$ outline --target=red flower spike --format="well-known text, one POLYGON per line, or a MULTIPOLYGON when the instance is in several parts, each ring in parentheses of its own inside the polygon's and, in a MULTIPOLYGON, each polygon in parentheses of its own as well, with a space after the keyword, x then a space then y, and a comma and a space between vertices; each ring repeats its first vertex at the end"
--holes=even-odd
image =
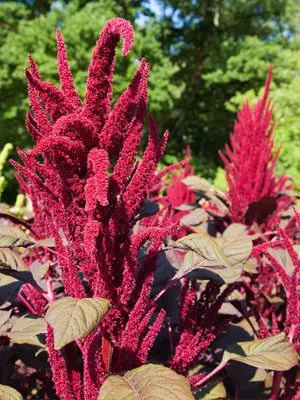
POLYGON ((148 355, 151 349, 158 334, 161 329, 166 316, 166 314, 165 310, 160 310, 160 311, 155 321, 151 327, 150 327, 148 332, 141 344, 140 348, 138 352, 138 357, 141 363, 146 363, 148 355))
MULTIPOLYGON (((238 118, 234 125, 234 129, 230 136, 231 148, 225 144, 226 155, 219 153, 224 163, 226 171, 226 177, 229 188, 230 211, 232 218, 235 222, 247 223, 249 219, 249 206, 260 199, 269 198, 275 198, 277 211, 283 207, 285 208, 291 203, 291 199, 287 195, 279 197, 278 195, 283 191, 291 188, 293 186, 287 183, 288 177, 277 178, 275 171, 276 161, 279 154, 279 148, 273 156, 273 140, 274 124, 272 121, 273 108, 270 104, 269 95, 272 78, 272 69, 270 66, 263 96, 252 109, 246 101, 238 114, 238 118)), ((275 209, 272 216, 265 211, 266 218, 263 223, 269 223, 270 230, 276 222, 278 213, 275 209)), ((263 222, 256 220, 260 224, 263 222)), ((253 222, 251 217, 250 221, 253 222)))
POLYGON ((132 26, 129 22, 121 18, 115 18, 107 22, 101 34, 93 53, 88 73, 87 84, 87 89, 85 97, 83 111, 85 116, 94 120, 98 125, 99 129, 102 128, 110 111, 110 106, 112 91, 112 82, 114 67, 115 48, 122 36, 123 40, 123 56, 127 55, 133 45, 134 33, 132 26))
POLYGON ((67 54, 63 38, 59 30, 56 31, 57 47, 58 73, 60 78, 61 88, 65 96, 73 103, 75 107, 81 107, 82 104, 73 82, 72 72, 71 71, 68 63, 67 54))
MULTIPOLYGON (((26 71, 32 112, 27 118, 28 128, 36 141, 36 146, 28 153, 19 152, 24 165, 13 162, 25 190, 32 200, 35 217, 33 226, 39 237, 55 237, 55 245, 65 293, 70 296, 78 298, 100 296, 110 300, 112 307, 101 323, 90 336, 79 343, 83 356, 83 365, 79 371, 72 364, 68 352, 65 353, 65 367, 58 353, 51 348, 50 364, 54 375, 58 380, 57 393, 61 394, 60 374, 64 374, 66 397, 76 400, 71 388, 76 388, 76 375, 83 378, 83 397, 90 400, 96 400, 102 383, 106 376, 109 363, 111 372, 123 372, 129 354, 136 353, 132 363, 133 368, 145 363, 149 352, 160 329, 165 312, 161 311, 158 318, 149 329, 149 323, 154 310, 149 311, 156 262, 163 238, 174 230, 174 224, 169 226, 169 213, 162 217, 160 223, 146 229, 136 224, 140 214, 140 207, 146 198, 151 186, 157 164, 165 148, 168 134, 160 138, 154 120, 150 115, 150 135, 148 145, 140 162, 136 161, 147 108, 147 84, 149 65, 143 59, 129 87, 118 100, 112 110, 110 106, 114 65, 115 48, 120 38, 124 39, 123 56, 131 49, 133 38, 133 29, 128 21, 119 18, 109 21, 105 26, 94 51, 89 69, 85 99, 82 107, 75 88, 67 59, 67 54, 62 36, 57 31, 58 65, 61 89, 42 81, 34 61, 30 58, 30 71, 26 71), (142 261, 138 260, 138 252, 148 239, 152 241, 142 261), (112 358, 107 357, 106 342, 113 348, 112 358)), ((53 336, 48 331, 49 347, 53 336)))
POLYGON ((87 179, 85 190, 85 195, 86 203, 85 210, 90 211, 96 210, 97 202, 103 206, 108 206, 108 198, 107 194, 108 188, 108 182, 107 171, 110 164, 107 152, 102 149, 94 149, 89 153, 88 160, 88 167, 92 173, 92 177, 87 179))
POLYGON ((141 117, 144 122, 144 115, 146 111, 147 99, 147 82, 150 65, 143 60, 142 59, 139 69, 128 87, 118 100, 108 118, 100 134, 99 141, 100 146, 106 149, 110 153, 117 154, 124 140, 130 135, 132 122, 134 115, 139 121, 141 117), (137 114, 141 115, 138 118, 137 114))
POLYGON ((61 400, 77 400, 75 395, 70 384, 69 379, 67 366, 65 360, 60 351, 54 349, 54 337, 52 327, 51 329, 49 325, 47 328, 47 347, 49 360, 51 367, 53 378, 53 380, 57 394, 61 400))

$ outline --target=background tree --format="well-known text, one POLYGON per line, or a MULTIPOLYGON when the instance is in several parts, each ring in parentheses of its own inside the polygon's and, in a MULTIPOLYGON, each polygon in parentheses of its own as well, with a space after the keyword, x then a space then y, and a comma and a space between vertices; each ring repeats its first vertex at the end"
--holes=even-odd
POLYGON ((274 64, 274 79, 272 96, 276 103, 275 116, 278 122, 276 136, 279 142, 284 142, 279 167, 296 178, 300 179, 300 157, 299 153, 300 133, 299 125, 300 109, 299 58, 300 54, 299 23, 300 1, 293 0, 158 0, 159 11, 155 17, 161 21, 163 27, 161 40, 165 52, 180 69, 175 76, 177 84, 184 82, 186 87, 181 97, 177 100, 171 117, 164 121, 173 133, 172 151, 177 154, 185 143, 190 143, 203 173, 209 176, 215 173, 215 166, 220 162, 216 151, 223 147, 231 130, 235 112, 242 99, 241 95, 250 89, 257 95, 265 80, 269 63, 274 64))

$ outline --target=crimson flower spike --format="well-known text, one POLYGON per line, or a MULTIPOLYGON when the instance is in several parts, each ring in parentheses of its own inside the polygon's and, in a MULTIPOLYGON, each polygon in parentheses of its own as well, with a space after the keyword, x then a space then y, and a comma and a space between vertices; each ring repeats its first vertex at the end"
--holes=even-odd
POLYGON ((94 117, 95 121, 99 124, 99 128, 102 128, 107 117, 110 111, 110 107, 112 92, 112 79, 114 71, 114 63, 115 49, 121 37, 123 38, 123 47, 122 56, 127 55, 133 45, 134 31, 130 22, 120 18, 115 18, 107 23, 104 28, 92 56, 91 62, 88 73, 87 84, 87 89, 84 102, 84 115, 91 118, 94 117))
POLYGON ((77 92, 74 85, 73 80, 72 73, 70 68, 68 62, 67 54, 63 38, 59 30, 56 31, 57 45, 57 50, 58 72, 59 76, 62 90, 66 97, 72 101, 75 106, 80 107, 81 105, 81 101, 77 92))
MULTIPOLYGON (((78 298, 99 296, 111 300, 112 308, 91 336, 83 340, 83 365, 79 375, 83 378, 84 397, 93 400, 97 399, 100 386, 109 369, 102 340, 102 335, 113 350, 111 362, 111 372, 123 371, 129 354, 137 353, 132 361, 133 367, 145 363, 149 352, 164 321, 164 311, 160 312, 152 326, 148 327, 151 315, 143 315, 151 299, 151 292, 158 254, 164 237, 174 230, 174 225, 169 225, 168 215, 154 226, 149 226, 151 243, 142 262, 138 257, 138 253, 148 232, 141 233, 143 226, 135 230, 137 218, 151 186, 157 165, 165 148, 168 136, 167 132, 160 138, 153 118, 149 116, 149 140, 141 160, 137 160, 147 112, 147 85, 149 64, 143 59, 128 88, 119 98, 111 110, 111 102, 115 49, 120 39, 123 38, 123 56, 128 53, 133 43, 133 29, 129 22, 120 18, 115 18, 106 24, 95 47, 88 73, 87 86, 84 102, 80 102, 73 80, 62 35, 57 30, 57 53, 60 88, 42 80, 34 60, 30 57, 30 70, 25 71, 28 83, 31 111, 27 118, 27 126, 36 143, 31 152, 19 154, 23 164, 13 162, 23 188, 32 200, 35 217, 32 227, 40 238, 54 237, 64 290, 67 295, 78 298), (140 267, 143 273, 136 274, 140 267), (134 327, 126 331, 125 326, 134 327), (95 370, 99 377, 95 380, 95 370)), ((70 374, 68 352, 61 354, 54 350, 52 332, 48 331, 49 358, 57 392, 63 400, 70 400, 80 392, 75 389, 77 375, 70 374), (72 375, 70 382, 66 377, 72 375)))
POLYGON ((279 149, 273 154, 274 141, 273 143, 274 122, 272 122, 273 108, 269 99, 270 87, 272 79, 272 67, 270 67, 268 73, 263 96, 252 109, 247 101, 238 113, 237 119, 235 122, 233 131, 230 135, 230 139, 231 147, 225 144, 226 155, 220 152, 220 156, 224 163, 226 171, 226 178, 229 189, 230 210, 232 218, 235 222, 239 222, 248 223, 249 222, 268 223, 269 214, 273 213, 272 227, 274 224, 274 214, 276 217, 276 209, 281 209, 291 203, 291 199, 287 195, 283 196, 278 196, 284 191, 293 187, 288 182, 288 178, 284 176, 278 177, 275 172, 276 162, 279 153, 279 149), (263 222, 259 221, 255 216, 249 216, 250 208, 251 204, 261 199, 267 199, 275 204, 275 209, 265 211, 263 215, 267 216, 263 222))

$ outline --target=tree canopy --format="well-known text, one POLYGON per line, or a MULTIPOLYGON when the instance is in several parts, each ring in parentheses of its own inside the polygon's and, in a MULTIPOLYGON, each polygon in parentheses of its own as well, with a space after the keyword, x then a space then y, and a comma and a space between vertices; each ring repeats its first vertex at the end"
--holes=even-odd
POLYGON ((299 28, 300 0, 148 0, 102 0, 38 1, 0 1, 0 68, 1 146, 9 141, 18 146, 30 145, 25 134, 24 114, 28 107, 24 71, 27 54, 32 53, 38 64, 44 79, 57 82, 55 38, 55 28, 59 27, 65 37, 70 62, 79 91, 83 96, 88 61, 98 35, 106 20, 115 16, 122 16, 134 23, 136 31, 135 46, 130 56, 123 59, 119 56, 116 64, 117 73, 114 85, 115 99, 128 84, 141 58, 145 57, 151 63, 150 86, 150 109, 162 129, 168 128, 171 133, 167 152, 176 158, 181 157, 186 144, 191 144, 196 169, 206 177, 213 178, 218 166, 222 165, 217 152, 223 148, 231 131, 236 111, 245 97, 256 98, 263 84, 270 64, 274 66, 274 79, 271 92, 275 105, 276 128, 275 133, 276 142, 283 145, 278 169, 300 180, 300 156, 297 148, 300 144, 300 80, 299 76, 300 44, 299 28))

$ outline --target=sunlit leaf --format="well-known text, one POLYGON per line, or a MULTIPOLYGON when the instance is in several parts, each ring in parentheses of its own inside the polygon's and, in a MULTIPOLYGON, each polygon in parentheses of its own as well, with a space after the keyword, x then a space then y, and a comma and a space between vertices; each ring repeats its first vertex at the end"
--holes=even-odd
POLYGON ((249 258, 245 263, 243 269, 246 272, 252 274, 257 274, 258 272, 258 263, 256 258, 252 257, 253 258, 249 258))
POLYGON ((247 228, 245 225, 238 223, 232 223, 234 224, 230 224, 225 230, 223 234, 223 237, 235 237, 242 236, 247 234, 247 228))
POLYGON ((236 343, 228 347, 223 354, 222 363, 226 364, 230 360, 241 362, 255 367, 277 371, 284 371, 289 369, 298 364, 298 354, 292 345, 288 342, 284 333, 280 333, 280 334, 259 340, 236 343))
POLYGON ((286 271, 289 276, 292 276, 294 269, 295 268, 288 252, 284 249, 275 249, 271 248, 269 249, 268 250, 268 254, 269 253, 284 267, 286 271))
POLYGON ((12 310, 12 309, 8 311, 4 310, 0 310, 0 328, 7 323, 10 317, 12 310))
POLYGON ((0 271, 1 273, 12 277, 22 281, 28 283, 34 284, 34 280, 31 272, 21 258, 15 252, 8 248, 0 249, 0 271))
POLYGON ((16 323, 11 330, 7 335, 15 343, 22 344, 24 343, 38 345, 39 341, 37 338, 38 335, 46 333, 46 322, 44 318, 32 315, 27 314, 18 319, 16 323))
POLYGON ((218 278, 224 283, 231 283, 239 279, 244 265, 252 250, 252 241, 246 235, 239 238, 226 238, 228 237, 215 238, 200 232, 199 234, 192 234, 178 240, 175 244, 177 248, 187 251, 182 264, 175 277, 180 277, 199 269, 200 274, 204 271, 207 276, 218 280, 218 278))
POLYGON ((13 388, 9 386, 3 385, 0 384, 0 399, 3 400, 23 400, 23 396, 16 390, 13 388))
MULTIPOLYGON (((222 237, 229 237, 234 238, 247 235, 247 228, 245 225, 238 223, 232 223, 234 224, 230 224, 223 233, 222 237)), ((257 234, 252 234, 248 236, 251 240, 255 240, 259 238, 262 234, 260 233, 255 233, 257 234)))
POLYGON ((111 375, 104 381, 99 394, 98 400, 142 400, 146 399, 157 400, 193 400, 194 398, 190 388, 190 386, 186 378, 176 373, 170 369, 161 365, 148 364, 127 372, 123 375, 111 375))
POLYGON ((207 218, 208 216, 207 212, 204 209, 200 208, 196 208, 196 209, 185 215, 180 220, 182 224, 194 226, 199 224, 207 218))
POLYGON ((181 180, 186 185, 192 190, 207 192, 212 190, 211 186, 208 181, 204 179, 197 176, 189 176, 181 180))
POLYGON ((48 247, 55 247, 55 239, 53 238, 45 238, 47 239, 42 239, 37 241, 37 243, 39 246, 48 247))
POLYGON ((34 239, 26 235, 24 232, 19 229, 12 227, 0 227, 0 247, 19 247, 17 246, 28 247, 33 245, 36 243, 34 239))
POLYGON ((4 303, 5 301, 14 299, 20 289, 22 285, 21 281, 11 276, 10 276, 0 273, 0 304, 4 303))
POLYGON ((37 281, 39 281, 44 278, 49 269, 50 263, 48 260, 47 262, 42 265, 38 265, 37 263, 33 264, 30 268, 31 273, 32 271, 33 278, 37 281))
POLYGON ((70 297, 66 297, 50 304, 50 305, 45 317, 47 321, 53 329, 54 333, 54 341, 56 349, 60 349, 74 340, 86 337, 100 322, 105 314, 110 310, 110 304, 108 300, 101 298, 87 298, 79 299, 70 297))
POLYGON ((0 268, 5 268, 14 270, 19 271, 29 271, 28 268, 21 258, 14 252, 11 249, 7 248, 3 248, 5 249, 0 249, 0 268))
POLYGON ((224 385, 223 382, 219 381, 211 381, 193 391, 195 400, 217 400, 226 399, 227 397, 226 390, 224 385))

